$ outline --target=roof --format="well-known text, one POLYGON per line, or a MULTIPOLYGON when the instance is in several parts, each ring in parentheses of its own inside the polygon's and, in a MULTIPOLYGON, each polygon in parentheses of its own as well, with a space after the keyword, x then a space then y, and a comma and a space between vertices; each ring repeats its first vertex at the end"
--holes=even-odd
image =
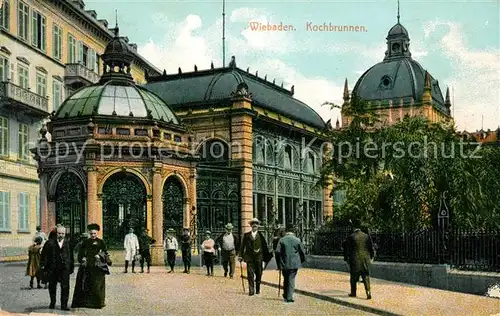
MULTIPOLYGON (((410 104, 413 97, 414 102, 420 102, 423 96, 425 81, 425 71, 421 65, 416 61, 410 58, 398 58, 400 59, 386 60, 376 64, 367 70, 358 80, 354 88, 352 93, 365 100, 370 101, 387 101, 392 100, 393 104, 399 104, 401 98, 405 104, 410 104)), ((431 89, 433 104, 439 109, 447 112, 443 96, 437 80, 431 76, 431 89)))
POLYGON ((246 83, 253 103, 256 105, 317 128, 324 129, 325 123, 318 113, 309 106, 293 97, 293 93, 266 80, 236 67, 225 67, 199 71, 148 78, 148 82, 144 87, 158 95, 175 110, 192 105, 220 101, 232 98, 232 92, 236 91, 237 86, 242 83, 246 83))
POLYGON ((113 81, 109 81, 103 85, 98 84, 84 87, 80 89, 75 93, 64 101, 55 114, 53 120, 81 117, 88 117, 98 115, 121 117, 125 117, 129 119, 133 117, 145 118, 168 122, 178 125, 180 121, 164 101, 153 93, 142 87, 137 86, 133 84, 127 85, 116 85, 113 81))
POLYGON ((404 26, 398 22, 398 23, 393 26, 389 31, 388 33, 388 37, 403 35, 407 37, 409 36, 408 32, 404 26))

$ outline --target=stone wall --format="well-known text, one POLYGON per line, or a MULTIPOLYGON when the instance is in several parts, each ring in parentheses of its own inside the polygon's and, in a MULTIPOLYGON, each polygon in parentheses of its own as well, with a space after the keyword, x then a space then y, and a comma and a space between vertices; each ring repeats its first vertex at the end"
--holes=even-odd
MULTIPOLYGON (((371 277, 396 282, 405 283, 458 292, 483 295, 488 291, 488 288, 495 284, 500 284, 500 273, 490 273, 452 270, 446 265, 416 264, 406 263, 374 262, 372 265, 371 277)), ((348 267, 342 257, 324 256, 308 256, 304 267, 311 268, 348 272, 348 267)))

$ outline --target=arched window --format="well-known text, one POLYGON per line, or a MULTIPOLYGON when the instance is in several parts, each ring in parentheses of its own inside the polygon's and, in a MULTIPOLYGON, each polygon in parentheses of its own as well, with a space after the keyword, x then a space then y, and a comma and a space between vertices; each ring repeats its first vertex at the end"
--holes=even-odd
POLYGON ((226 143, 218 139, 213 139, 205 142, 203 144, 200 148, 198 153, 200 157, 203 162, 227 162, 229 158, 230 154, 229 152, 229 148, 226 143))
POLYGON ((293 151, 291 146, 287 144, 284 148, 284 155, 283 159, 284 159, 283 165, 284 169, 291 170, 292 168, 293 155, 293 151))
POLYGON ((266 140, 265 145, 265 164, 268 166, 274 166, 275 162, 275 156, 274 147, 271 141, 270 140, 266 140))
POLYGON ((316 173, 315 172, 315 159, 314 154, 309 152, 307 155, 306 162, 306 172, 312 174, 316 173))
POLYGON ((265 160, 265 149, 264 140, 261 136, 257 136, 254 138, 253 155, 253 162, 259 164, 264 164, 265 160))

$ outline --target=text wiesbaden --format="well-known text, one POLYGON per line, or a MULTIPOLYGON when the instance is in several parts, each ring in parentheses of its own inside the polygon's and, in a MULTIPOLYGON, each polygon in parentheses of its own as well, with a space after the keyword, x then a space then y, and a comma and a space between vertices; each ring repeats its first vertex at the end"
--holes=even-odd
MULTIPOLYGON (((305 30, 311 32, 366 32, 367 30, 365 26, 345 25, 337 25, 330 23, 315 24, 312 22, 305 22, 305 30)), ((249 22, 249 26, 251 31, 257 31, 284 32, 295 31, 298 29, 292 24, 285 24, 281 22, 277 24, 266 23, 256 22, 249 22)))

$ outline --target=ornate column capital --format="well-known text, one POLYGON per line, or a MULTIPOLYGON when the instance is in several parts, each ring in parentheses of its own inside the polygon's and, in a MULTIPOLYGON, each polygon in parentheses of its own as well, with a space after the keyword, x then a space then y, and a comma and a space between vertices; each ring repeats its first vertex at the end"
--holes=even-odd
POLYGON ((159 174, 160 176, 162 172, 162 168, 160 167, 153 167, 152 170, 154 175, 159 174))
POLYGON ((102 193, 98 193, 97 195, 97 199, 98 201, 102 201, 103 198, 103 194, 102 193))
POLYGON ((87 172, 95 172, 99 169, 97 167, 92 165, 87 165, 89 166, 85 166, 83 169, 87 172))

